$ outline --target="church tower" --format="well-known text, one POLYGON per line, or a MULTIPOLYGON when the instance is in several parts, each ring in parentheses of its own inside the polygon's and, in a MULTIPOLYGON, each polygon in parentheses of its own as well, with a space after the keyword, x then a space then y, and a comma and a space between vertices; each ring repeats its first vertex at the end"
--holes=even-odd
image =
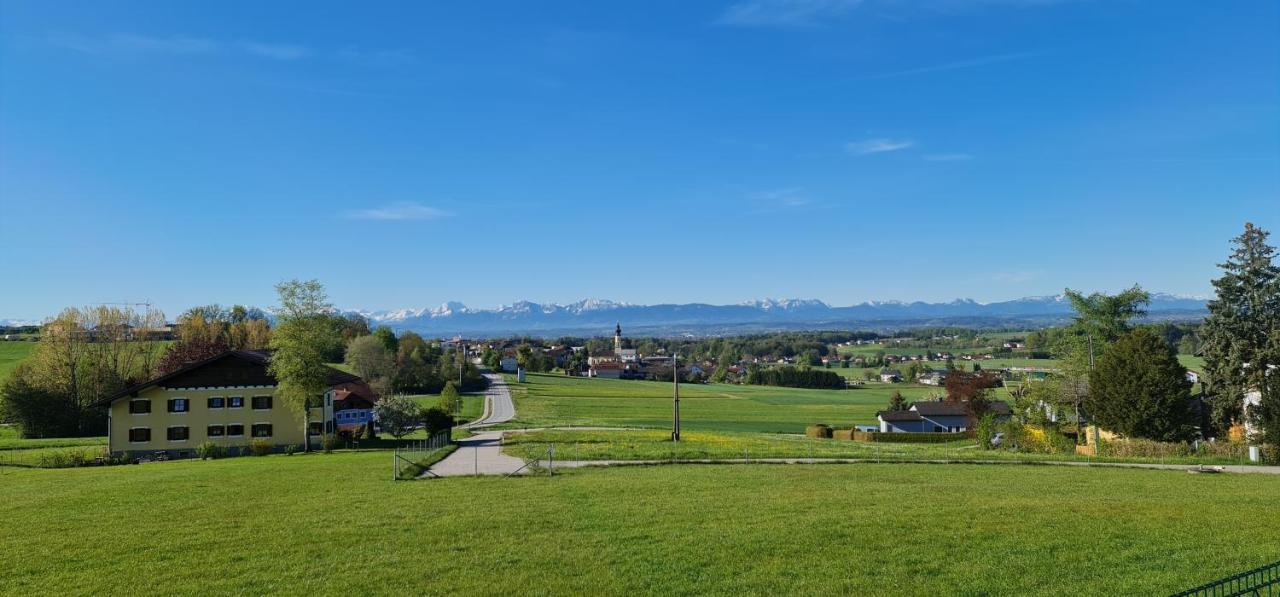
POLYGON ((614 346, 615 354, 619 354, 622 348, 622 332, 619 321, 615 329, 614 346))

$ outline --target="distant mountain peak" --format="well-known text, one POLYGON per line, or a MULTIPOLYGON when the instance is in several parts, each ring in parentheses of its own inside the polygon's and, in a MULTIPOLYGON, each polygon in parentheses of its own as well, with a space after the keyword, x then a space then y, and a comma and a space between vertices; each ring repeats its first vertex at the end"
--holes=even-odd
POLYGON ((740 303, 740 305, 752 307, 763 310, 787 310, 805 308, 828 308, 828 305, 822 301, 815 299, 802 299, 796 298, 782 299, 764 298, 740 303))

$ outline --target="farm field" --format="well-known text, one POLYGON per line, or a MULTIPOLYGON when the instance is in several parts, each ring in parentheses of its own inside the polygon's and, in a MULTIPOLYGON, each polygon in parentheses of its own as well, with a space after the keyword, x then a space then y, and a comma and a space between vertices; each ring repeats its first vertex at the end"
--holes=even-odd
POLYGON ((1280 477, 1265 475, 1190 475, 1174 472, 1019 466, 844 465, 635 467, 573 471, 550 478, 467 478, 393 483, 385 451, 336 453, 57 470, 0 468, 0 517, 21 533, 0 533, 0 549, 11 554, 40 554, 0 561, 7 593, 162 593, 199 586, 202 593, 430 594, 524 592, 542 594, 866 593, 905 594, 1165 594, 1265 563, 1280 549, 1280 525, 1239 525, 1239 512, 1266 511, 1280 492, 1280 477), (375 498, 355 516, 334 509, 348 494, 375 498), (352 559, 351 541, 379 547, 352 559))
POLYGON ((913 462, 924 461, 985 461, 1038 462, 1052 461, 1154 463, 1163 464, 1248 465, 1242 445, 1229 454, 1167 457, 1139 457, 1107 458, 1095 458, 1070 454, 1049 454, 978 449, 975 440, 966 439, 934 444, 876 442, 868 443, 845 440, 813 438, 797 435, 721 432, 683 432, 679 444, 671 443, 668 430, 546 430, 540 431, 507 433, 503 441, 503 452, 526 459, 545 457, 548 444, 555 444, 557 460, 702 460, 798 458, 838 458, 913 462))
POLYGON ((19 363, 30 355, 36 345, 35 342, 4 341, 6 342, 0 342, 0 384, 3 384, 13 370, 17 367, 19 363))
MULTIPOLYGON (((843 390, 817 390, 722 384, 681 384, 681 407, 685 428, 690 430, 801 433, 808 424, 819 423, 844 426, 875 423, 875 413, 885 408, 893 392, 900 391, 909 400, 923 399, 937 393, 939 389, 926 386, 874 384, 857 389, 843 390)), ((593 379, 544 374, 529 374, 525 384, 516 383, 514 375, 507 378, 516 407, 517 419, 503 428, 558 426, 667 427, 671 418, 671 384, 645 381, 593 379)))

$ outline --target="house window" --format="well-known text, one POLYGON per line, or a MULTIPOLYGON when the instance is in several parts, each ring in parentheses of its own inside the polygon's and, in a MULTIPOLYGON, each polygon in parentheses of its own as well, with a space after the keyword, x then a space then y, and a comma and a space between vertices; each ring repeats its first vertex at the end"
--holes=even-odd
POLYGON ((173 413, 184 413, 189 411, 189 401, 185 398, 168 399, 168 412, 173 413))
POLYGON ((170 441, 186 441, 189 437, 189 427, 183 426, 179 426, 177 427, 169 427, 167 430, 167 439, 170 441))
POLYGON ((252 408, 256 410, 266 410, 272 408, 272 396, 266 395, 268 396, 256 396, 252 397, 252 408))
POLYGON ((227 399, 229 408, 242 408, 244 400, 242 396, 232 396, 227 399))
POLYGON ((272 435, 272 424, 261 423, 252 425, 252 436, 255 438, 270 438, 272 435))
POLYGON ((129 443, 146 443, 150 441, 150 428, 131 428, 129 431, 129 443))
POLYGON ((211 438, 223 437, 226 433, 226 428, 222 425, 209 425, 207 428, 207 436, 211 438))
POLYGON ((220 409, 224 408, 225 404, 225 399, 222 397, 209 397, 207 400, 207 409, 220 409))
POLYGON ((934 432, 943 432, 947 430, 943 427, 935 424, 934 428, 934 432))
POLYGON ((151 404, 150 400, 141 399, 143 400, 131 400, 129 403, 129 412, 132 414, 146 414, 151 412, 151 404))
POLYGON ((244 437, 244 424, 230 424, 226 426, 226 435, 229 437, 244 437))
POLYGON ((324 431, 324 422, 310 422, 310 435, 321 435, 324 431))

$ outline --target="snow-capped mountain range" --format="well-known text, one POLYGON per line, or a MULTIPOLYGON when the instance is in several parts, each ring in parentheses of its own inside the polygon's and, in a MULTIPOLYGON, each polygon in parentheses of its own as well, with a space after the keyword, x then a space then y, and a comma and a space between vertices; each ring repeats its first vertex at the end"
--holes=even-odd
MULTIPOLYGON (((453 335, 490 336, 520 334, 543 335, 607 335, 615 324, 621 322, 625 331, 637 334, 726 334, 788 329, 882 329, 936 325, 958 325, 974 327, 1000 327, 1022 325, 1047 325, 1067 319, 1073 313, 1065 295, 1020 298, 1004 302, 980 303, 967 298, 941 303, 890 301, 871 301, 844 307, 832 306, 815 299, 759 299, 731 305, 715 305, 698 303, 642 305, 596 299, 563 304, 522 301, 492 309, 473 309, 454 301, 432 308, 416 308, 375 311, 353 311, 367 317, 373 324, 433 335, 453 335)), ((1204 314, 1206 300, 1202 298, 1153 293, 1148 309, 1151 319, 1197 319, 1204 314)))
MULTIPOLYGON (((492 309, 472 309, 459 302, 448 302, 433 308, 407 308, 373 311, 359 310, 347 311, 365 316, 372 323, 440 338, 455 335, 490 337, 514 335, 556 336, 565 335, 586 336, 611 335, 614 325, 620 323, 627 335, 729 335, 764 331, 834 329, 884 330, 947 325, 982 328, 1003 327, 1037 327, 1067 322, 1073 311, 1064 295, 1021 298, 1002 302, 982 303, 966 298, 940 303, 892 301, 870 301, 844 307, 832 306, 815 299, 760 299, 729 305, 716 305, 699 303, 643 305, 597 299, 588 299, 568 304, 522 301, 492 309)), ((1199 320, 1205 313, 1206 298, 1153 293, 1148 308, 1149 320, 1199 320)), ((36 321, 0 319, 0 326, 34 325, 36 321)))

